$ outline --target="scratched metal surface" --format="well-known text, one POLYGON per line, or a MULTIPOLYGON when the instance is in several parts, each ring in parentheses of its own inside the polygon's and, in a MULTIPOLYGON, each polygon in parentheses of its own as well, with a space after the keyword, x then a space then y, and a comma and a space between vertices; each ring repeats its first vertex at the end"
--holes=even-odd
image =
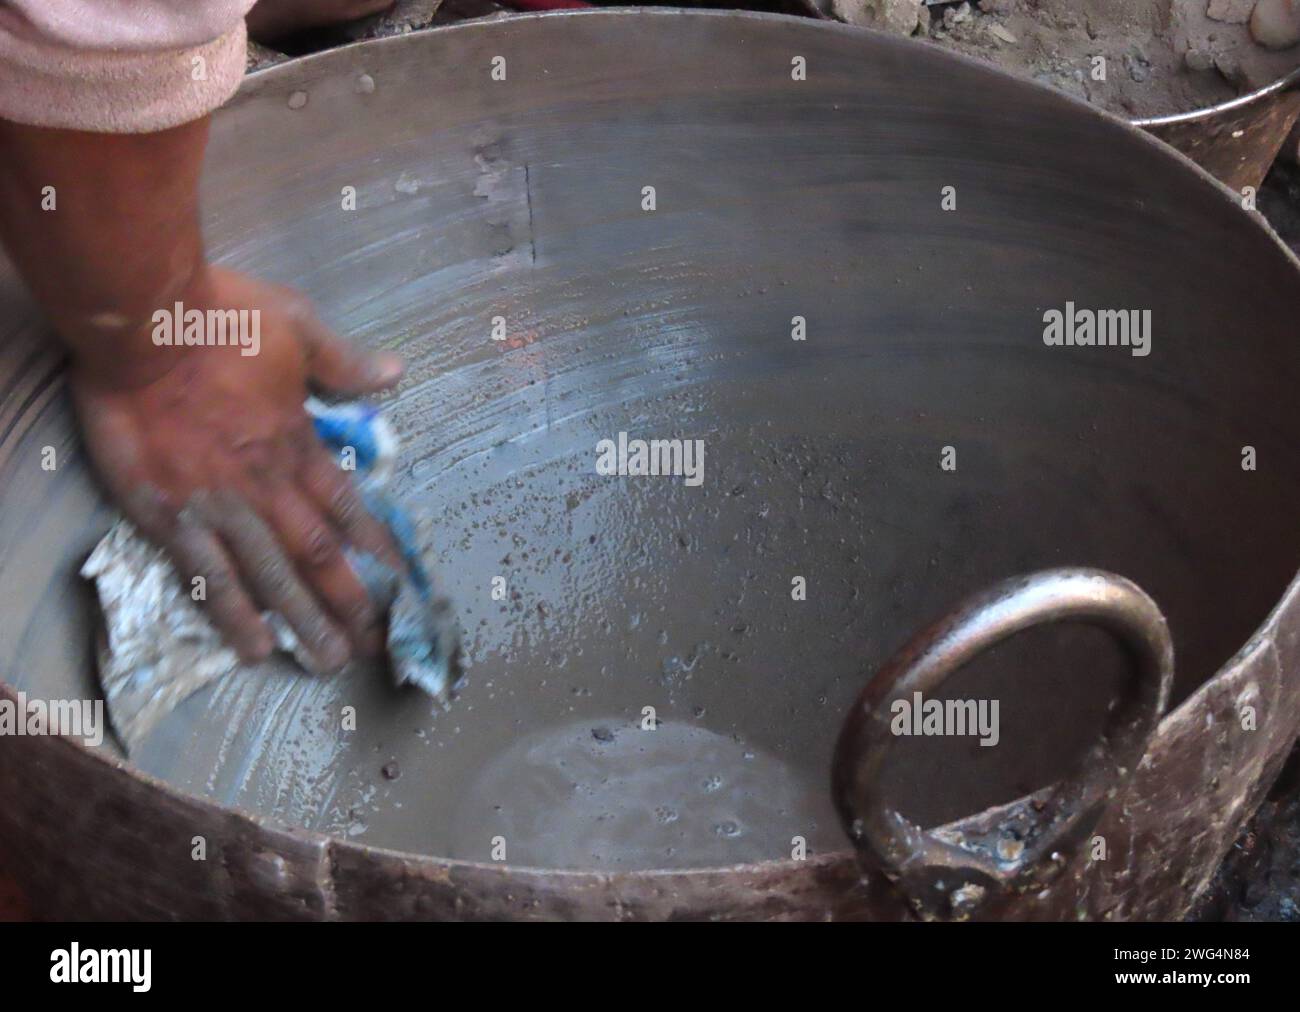
MULTIPOLYGON (((1297 268, 1278 243, 1209 181, 1130 128, 1057 95, 950 56, 846 28, 741 14, 626 12, 519 18, 346 47, 256 75, 216 120, 203 196, 210 251, 221 262, 304 288, 344 334, 407 354, 411 372, 387 405, 404 440, 406 467, 396 486, 459 603, 472 665, 464 697, 444 716, 368 671, 316 682, 282 667, 248 672, 185 705, 137 758, 139 768, 187 794, 349 842, 330 849, 336 880, 306 914, 373 913, 357 883, 414 876, 439 895, 428 907, 392 896, 394 914, 500 912, 508 907, 449 898, 446 866, 379 857, 364 875, 365 845, 486 862, 492 835, 505 833, 511 865, 599 869, 718 867, 786 857, 796 833, 824 856, 844 845, 825 798, 830 749, 844 709, 875 665, 958 597, 1010 575, 1050 565, 1099 565, 1133 578, 1162 605, 1176 638, 1180 702, 1241 649, 1283 595, 1298 557, 1294 334, 1297 268), (1154 354, 1043 347, 1042 311, 1065 304, 1153 310, 1154 354), (618 432, 705 440, 705 484, 597 476, 594 445, 618 432), (665 733, 636 730, 643 706, 655 706, 665 733), (339 732, 342 706, 357 707, 358 731, 339 732), (958 471, 939 470, 942 446, 958 447, 958 471), (808 601, 791 601, 791 576, 808 577, 808 601), (790 341, 793 315, 808 318, 808 341, 790 341), (1244 444, 1257 447, 1260 470, 1240 470, 1244 444), (791 57, 807 58, 808 81, 791 81, 791 57), (957 187, 958 211, 940 210, 944 185, 957 187), (509 599, 492 600, 492 577, 506 576, 509 599), (506 57, 506 81, 490 79, 492 57, 506 57), (357 210, 340 208, 343 187, 357 187, 357 210), (656 187, 657 211, 640 209, 645 185, 656 187), (495 316, 506 318, 507 340, 490 340, 495 316)), ((52 696, 90 693, 88 600, 73 573, 109 517, 83 468, 56 378, 31 357, 36 317, 5 274, 0 529, 0 662, 9 685, 52 696), (51 475, 38 468, 47 443, 67 462, 51 475)), ((1105 642, 1082 630, 1026 635, 975 665, 952 691, 1002 699, 1002 747, 901 747, 892 782, 903 810, 934 824, 1045 785, 1097 731, 1123 663, 1105 642)), ((1278 720, 1266 740, 1217 744, 1243 762, 1220 824, 1188 841, 1161 836, 1166 858, 1195 857, 1186 883, 1153 878, 1151 888, 1187 892, 1229 843, 1246 797, 1294 728, 1297 705, 1275 664, 1265 686, 1278 720)), ((1142 831, 1188 800, 1156 769, 1142 831)), ((1183 709, 1171 764, 1192 753, 1201 711, 1183 709)), ((549 912, 583 909, 562 881, 538 880, 549 912)), ((492 892, 495 873, 469 871, 464 896, 492 892)), ((323 852, 309 847, 301 866, 316 890, 323 852)), ((787 890, 780 868, 737 878, 787 890)), ((41 744, 49 770, 84 769, 41 744)), ((160 812, 194 819, 189 802, 160 801, 160 812)), ((708 889, 696 878, 679 901, 703 904, 708 889)), ((819 888, 811 881, 791 890, 782 910, 819 888)))

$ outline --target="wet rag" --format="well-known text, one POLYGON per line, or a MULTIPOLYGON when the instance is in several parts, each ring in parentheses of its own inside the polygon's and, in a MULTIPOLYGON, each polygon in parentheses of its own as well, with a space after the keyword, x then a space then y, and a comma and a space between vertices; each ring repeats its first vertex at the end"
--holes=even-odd
MULTIPOLYGON (((211 625, 165 555, 123 518, 103 537, 81 569, 81 576, 94 581, 104 620, 97 651, 100 680, 113 728, 128 752, 137 746, 162 717, 200 688, 236 670, 242 662, 211 625)), ((376 604, 387 614, 386 654, 396 686, 414 684, 444 705, 450 701, 460 675, 459 630, 448 598, 439 594, 418 553, 413 524, 384 491, 396 457, 396 441, 382 416, 372 407, 360 404, 326 405, 312 398, 306 405, 321 440, 354 463, 359 488, 370 511, 387 526, 403 557, 405 572, 399 573, 370 554, 346 549, 347 559, 376 604)), ((280 615, 265 614, 279 649, 292 655, 305 670, 313 671, 310 659, 280 615)))

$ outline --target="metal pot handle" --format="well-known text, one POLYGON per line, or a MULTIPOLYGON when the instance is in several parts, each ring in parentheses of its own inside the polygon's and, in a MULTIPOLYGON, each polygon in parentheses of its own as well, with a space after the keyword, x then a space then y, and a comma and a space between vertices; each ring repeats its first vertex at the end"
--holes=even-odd
POLYGON ((1099 569, 1060 568, 1008 580, 963 602, 951 614, 919 633, 875 675, 852 706, 836 744, 832 773, 832 794, 842 822, 867 869, 881 871, 897 885, 921 915, 932 919, 995 916, 1020 894, 1043 887, 1059 872, 1092 829, 1124 778, 1141 758, 1169 699, 1174 668, 1173 647, 1165 619, 1154 601, 1130 580, 1099 569), (1135 666, 1135 676, 1111 713, 1100 739, 1059 784, 1006 808, 995 824, 974 832, 920 828, 884 802, 880 782, 891 734, 890 700, 934 693, 948 678, 983 651, 1027 628, 1059 621, 1080 621, 1106 629, 1125 647, 1135 666))

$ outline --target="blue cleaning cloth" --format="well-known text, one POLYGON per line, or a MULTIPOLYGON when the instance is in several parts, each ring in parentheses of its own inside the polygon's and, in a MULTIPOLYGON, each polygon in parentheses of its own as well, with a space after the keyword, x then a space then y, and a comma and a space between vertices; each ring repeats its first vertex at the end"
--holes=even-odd
POLYGON ((349 550, 348 559, 372 597, 388 614, 387 652, 397 684, 415 684, 439 701, 448 701, 461 675, 459 633, 449 599, 436 593, 434 582, 424 566, 417 545, 414 523, 383 490, 396 454, 396 441, 382 415, 371 406, 355 403, 328 405, 313 398, 305 404, 320 439, 342 455, 349 450, 355 463, 361 492, 369 511, 384 523, 403 557, 405 572, 397 573, 370 554, 349 550))

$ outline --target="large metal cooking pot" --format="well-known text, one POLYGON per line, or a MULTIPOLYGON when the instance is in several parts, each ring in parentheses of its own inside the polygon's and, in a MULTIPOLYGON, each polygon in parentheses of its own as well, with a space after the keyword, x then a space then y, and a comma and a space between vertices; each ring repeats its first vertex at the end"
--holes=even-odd
MULTIPOLYGON (((318 681, 269 664, 194 696, 132 757, 56 737, 0 738, 0 848, 43 911, 62 916, 243 917, 1174 917, 1184 913, 1275 775, 1300 726, 1300 604, 1293 578, 1300 553, 1296 333, 1298 263, 1225 188, 1138 129, 1052 92, 944 52, 841 26, 764 15, 654 10, 533 16, 360 44, 259 72, 216 118, 203 191, 209 248, 219 261, 304 288, 343 332, 406 353, 411 373, 390 405, 409 465, 397 487, 454 588, 472 661, 467 689, 447 714, 363 671, 318 681), (884 734, 881 708, 914 692, 1001 703, 1000 743, 884 734), (597 474, 597 441, 619 437, 703 439, 703 481, 597 474), (1151 348, 1048 346, 1044 313, 1067 306, 1152 312, 1151 348)), ((91 604, 75 570, 110 518, 84 467, 54 361, 38 349, 39 318, 8 272, 0 275, 0 653, 6 698, 93 696, 91 604)))

